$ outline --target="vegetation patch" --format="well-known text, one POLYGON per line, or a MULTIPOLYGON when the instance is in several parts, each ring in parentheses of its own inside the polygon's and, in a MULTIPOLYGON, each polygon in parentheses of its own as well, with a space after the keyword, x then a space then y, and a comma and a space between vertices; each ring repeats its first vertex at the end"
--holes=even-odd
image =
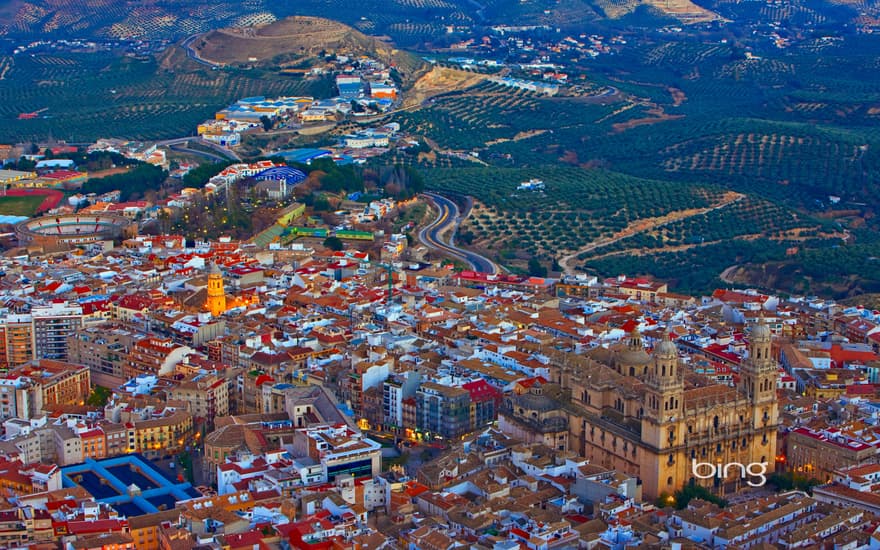
POLYGON ((4 215, 23 216, 33 216, 45 198, 44 196, 38 195, 31 195, 29 196, 0 196, 0 214, 4 215))

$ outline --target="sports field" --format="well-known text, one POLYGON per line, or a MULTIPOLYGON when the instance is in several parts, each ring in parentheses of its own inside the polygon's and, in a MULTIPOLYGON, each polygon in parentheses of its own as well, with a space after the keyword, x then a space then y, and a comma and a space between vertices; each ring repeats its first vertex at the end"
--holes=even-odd
POLYGON ((0 215, 29 216, 33 216, 41 204, 46 198, 44 195, 28 195, 26 196, 4 196, 0 197, 0 215))

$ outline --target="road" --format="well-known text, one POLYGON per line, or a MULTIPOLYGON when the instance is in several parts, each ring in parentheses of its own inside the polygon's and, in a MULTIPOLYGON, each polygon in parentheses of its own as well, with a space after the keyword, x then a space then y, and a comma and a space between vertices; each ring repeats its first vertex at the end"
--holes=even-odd
POLYGON ((497 266, 491 261, 483 256, 456 246, 454 241, 456 232, 462 219, 457 205, 449 199, 434 193, 424 193, 423 195, 437 208, 438 214, 433 222, 418 232, 418 240, 431 249, 440 251, 445 254, 468 263, 474 271, 492 274, 499 272, 497 266), (441 236, 451 228, 448 242, 443 240, 441 236))
MULTIPOLYGON (((196 143, 204 147, 210 148, 221 156, 227 159, 233 160, 237 162, 241 162, 241 158, 237 153, 217 144, 198 137, 181 137, 157 142, 157 146, 175 146, 184 145, 190 142, 196 143)), ((194 149, 184 148, 187 152, 217 158, 215 155, 194 149)))
POLYGON ((191 46, 193 41, 203 35, 200 33, 187 37, 181 44, 181 45, 189 58, 202 65, 213 68, 219 67, 219 65, 212 63, 201 58, 191 46))

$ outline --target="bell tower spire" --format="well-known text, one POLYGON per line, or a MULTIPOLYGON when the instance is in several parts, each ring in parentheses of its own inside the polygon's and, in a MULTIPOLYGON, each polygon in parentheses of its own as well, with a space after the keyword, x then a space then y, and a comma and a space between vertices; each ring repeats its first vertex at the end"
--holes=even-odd
POLYGON ((209 268, 207 287, 207 297, 205 307, 213 316, 218 316, 226 311, 226 299, 224 287, 223 277, 218 265, 212 261, 209 268))
POLYGON ((679 359, 676 346, 671 340, 669 334, 664 334, 662 341, 655 348, 645 383, 645 408, 643 422, 643 436, 659 449, 677 445, 678 432, 677 425, 682 420, 683 396, 684 385, 679 368, 679 359), (649 428, 645 423, 650 424, 649 428))

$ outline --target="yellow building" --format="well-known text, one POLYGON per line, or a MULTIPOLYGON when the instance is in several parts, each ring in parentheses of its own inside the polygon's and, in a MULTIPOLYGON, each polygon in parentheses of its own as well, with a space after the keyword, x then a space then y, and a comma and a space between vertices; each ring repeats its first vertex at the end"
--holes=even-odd
POLYGON ((222 274, 217 264, 212 262, 209 270, 207 290, 207 299, 205 305, 206 309, 214 316, 218 316, 227 310, 226 303, 226 299, 222 274))
POLYGON ((671 494, 689 483, 696 483, 722 494, 735 490, 751 481, 751 472, 774 472, 778 417, 776 389, 777 364, 771 355, 770 329, 762 323, 753 327, 750 337, 749 356, 740 367, 740 385, 736 388, 707 381, 703 384, 685 383, 675 344, 667 338, 656 347, 652 356, 646 353, 638 334, 634 333, 626 343, 609 349, 598 349, 590 358, 566 356, 553 362, 559 365, 551 374, 553 381, 571 390, 570 402, 563 404, 569 415, 569 448, 597 464, 636 476, 642 481, 643 496, 649 499, 671 494), (728 475, 710 476, 712 470, 725 471, 728 475))
POLYGON ((172 509, 128 518, 130 531, 130 534, 137 550, 159 550, 160 546, 160 531, 162 524, 175 523, 179 520, 180 511, 176 509, 172 509))
POLYGON ((168 455, 177 454, 184 451, 185 446, 193 432, 192 415, 186 410, 180 409, 174 411, 171 415, 158 418, 134 422, 135 430, 135 439, 138 451, 144 454, 149 458, 168 455))

